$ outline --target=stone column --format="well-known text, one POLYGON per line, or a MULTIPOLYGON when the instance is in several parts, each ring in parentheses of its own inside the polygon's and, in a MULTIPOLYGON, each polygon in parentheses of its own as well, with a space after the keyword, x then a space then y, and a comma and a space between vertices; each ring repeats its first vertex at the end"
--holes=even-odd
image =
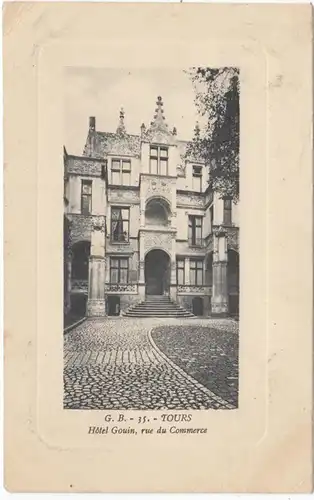
POLYGON ((176 273, 176 260, 171 260, 170 275, 170 296, 171 300, 176 301, 177 297, 177 292, 176 273))
POLYGON ((228 312, 228 296, 227 273, 227 240, 225 230, 221 227, 214 227, 213 235, 214 235, 213 269, 213 275, 212 298, 211 300, 212 316, 226 316, 228 312))
POLYGON ((146 234, 141 231, 139 231, 139 251, 138 274, 139 278, 138 285, 138 291, 140 300, 143 301, 145 300, 145 254, 144 241, 145 235, 146 234))
POLYGON ((144 301, 145 299, 145 260, 141 259, 140 258, 139 265, 139 278, 138 291, 141 301, 144 301))
POLYGON ((91 249, 91 253, 89 261, 89 283, 88 292, 87 315, 90 316, 106 316, 105 297, 105 217, 98 215, 92 217, 91 249))
POLYGON ((169 292, 171 300, 176 301, 177 297, 177 287, 176 266, 176 232, 173 231, 171 234, 171 249, 170 270, 170 288, 169 292))

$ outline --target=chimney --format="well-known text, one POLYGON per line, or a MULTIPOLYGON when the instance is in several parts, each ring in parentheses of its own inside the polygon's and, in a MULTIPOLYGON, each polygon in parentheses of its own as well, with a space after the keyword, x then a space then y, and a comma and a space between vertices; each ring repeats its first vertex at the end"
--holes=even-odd
POLYGON ((90 130, 95 131, 96 125, 96 121, 95 116, 94 118, 93 116, 89 118, 89 128, 90 130))

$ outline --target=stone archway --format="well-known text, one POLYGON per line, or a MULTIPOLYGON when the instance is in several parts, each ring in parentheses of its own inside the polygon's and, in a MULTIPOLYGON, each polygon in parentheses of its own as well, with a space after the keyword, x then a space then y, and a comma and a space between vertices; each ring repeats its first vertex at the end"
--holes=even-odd
POLYGON ((145 258, 145 293, 148 295, 163 295, 169 293, 170 283, 170 258, 168 254, 164 251, 159 249, 155 249, 148 252, 145 258))
POLYGON ((155 226, 167 226, 169 222, 170 211, 168 203, 162 198, 158 197, 154 197, 147 201, 145 212, 145 224, 155 226))

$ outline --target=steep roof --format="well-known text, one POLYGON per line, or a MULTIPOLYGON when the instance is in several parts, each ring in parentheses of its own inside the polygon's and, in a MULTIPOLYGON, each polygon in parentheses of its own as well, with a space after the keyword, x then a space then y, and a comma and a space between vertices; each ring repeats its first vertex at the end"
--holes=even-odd
POLYGON ((124 134, 104 132, 96 132, 96 140, 97 144, 96 147, 99 153, 103 156, 108 154, 121 155, 129 155, 134 156, 140 154, 140 149, 141 141, 140 136, 124 133, 124 134))
MULTIPOLYGON (((98 158, 103 158, 109 155, 116 155, 139 156, 141 152, 141 142, 158 143, 168 145, 173 145, 178 147, 180 155, 183 161, 187 148, 191 141, 186 141, 178 140, 177 135, 177 131, 175 127, 170 131, 166 122, 164 114, 163 103, 161 96, 157 96, 156 107, 154 116, 148 128, 142 123, 140 135, 128 134, 124 123, 125 115, 123 108, 120 110, 118 127, 115 132, 104 132, 96 131, 96 126, 95 117, 90 117, 90 127, 86 143, 84 148, 83 155, 98 158)), ((197 123, 194 134, 199 135, 199 127, 197 123)), ((191 161, 198 161, 190 155, 188 155, 191 161)))

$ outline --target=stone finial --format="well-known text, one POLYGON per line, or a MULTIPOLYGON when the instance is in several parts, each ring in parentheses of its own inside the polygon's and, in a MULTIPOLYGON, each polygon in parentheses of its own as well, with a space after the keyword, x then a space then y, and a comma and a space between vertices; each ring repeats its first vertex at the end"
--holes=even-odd
POLYGON ((173 127, 172 135, 173 134, 175 137, 177 135, 177 131, 176 127, 173 127))
POLYGON ((157 106, 155 110, 154 121, 158 123, 162 122, 165 118, 163 115, 164 111, 163 108, 163 104, 162 97, 160 96, 158 96, 156 103, 157 106))
POLYGON ((142 122, 141 129, 141 136, 143 136, 145 134, 146 128, 145 124, 143 123, 142 122))
POLYGON ((126 130, 124 122, 125 113, 123 108, 121 108, 119 116, 119 124, 116 132, 119 134, 125 134, 126 132, 126 130))
POLYGON ((92 117, 89 117, 89 129, 93 131, 95 131, 96 127, 96 120, 94 116, 90 116, 92 117))

